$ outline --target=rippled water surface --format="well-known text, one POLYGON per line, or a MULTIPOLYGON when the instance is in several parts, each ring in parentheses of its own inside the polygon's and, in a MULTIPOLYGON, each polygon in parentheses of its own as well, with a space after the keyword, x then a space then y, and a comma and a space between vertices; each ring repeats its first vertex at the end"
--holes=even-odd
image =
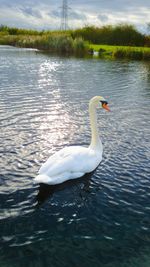
POLYGON ((0 178, 1 185, 0 202, 0 229, 1 235, 0 266, 22 267, 29 266, 41 267, 43 266, 58 267, 150 267, 150 261, 150 64, 143 62, 127 62, 51 57, 32 50, 14 48, 3 46, 0 50, 0 178), (39 168, 49 155, 68 145, 88 145, 90 141, 90 131, 88 111, 88 100, 95 95, 103 95, 109 102, 112 112, 98 111, 98 121, 101 137, 104 147, 103 160, 97 169, 92 174, 58 186, 34 185, 33 180, 39 168))

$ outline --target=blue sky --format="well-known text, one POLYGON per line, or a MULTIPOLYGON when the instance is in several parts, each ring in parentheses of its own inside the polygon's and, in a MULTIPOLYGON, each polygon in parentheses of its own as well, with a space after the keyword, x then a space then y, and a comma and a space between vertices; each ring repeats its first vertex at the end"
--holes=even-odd
MULTIPOLYGON (((68 11, 68 16, 69 18, 68 23, 70 28, 74 28, 79 27, 86 25, 95 25, 99 26, 109 24, 126 23, 130 23, 135 25, 138 29, 146 31, 147 23, 150 23, 150 0, 90 0, 68 0, 68 5, 71 7, 68 11)), ((18 27, 38 29, 60 29, 60 16, 61 12, 62 0, 22 0, 0 0, 0 24, 4 24, 9 26, 18 27)))

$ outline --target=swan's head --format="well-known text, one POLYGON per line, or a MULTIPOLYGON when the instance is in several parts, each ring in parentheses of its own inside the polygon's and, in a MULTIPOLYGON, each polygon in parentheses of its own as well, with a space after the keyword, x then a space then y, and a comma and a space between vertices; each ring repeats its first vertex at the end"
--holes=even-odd
POLYGON ((101 96, 97 96, 93 97, 90 101, 90 105, 94 105, 96 108, 100 108, 99 107, 104 109, 108 111, 110 111, 108 104, 108 102, 101 96))

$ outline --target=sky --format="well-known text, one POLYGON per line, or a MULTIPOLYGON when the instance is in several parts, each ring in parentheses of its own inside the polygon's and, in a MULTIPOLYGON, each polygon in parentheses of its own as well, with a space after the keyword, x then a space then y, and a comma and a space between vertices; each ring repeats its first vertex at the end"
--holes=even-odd
MULTIPOLYGON (((87 25, 94 25, 99 26, 111 24, 126 23, 135 25, 137 29, 141 30, 146 32, 147 28, 147 24, 150 23, 150 0, 85 0, 68 0, 68 28, 76 28, 81 27, 87 25)), ((61 21, 61 10, 63 0, 0 0, 0 24, 7 25, 13 27, 36 29, 42 30, 53 29, 60 29, 61 21)))

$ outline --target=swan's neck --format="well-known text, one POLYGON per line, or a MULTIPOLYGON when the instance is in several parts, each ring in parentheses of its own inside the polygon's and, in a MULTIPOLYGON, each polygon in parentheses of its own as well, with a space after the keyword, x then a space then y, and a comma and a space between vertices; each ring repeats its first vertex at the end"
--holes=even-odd
POLYGON ((90 148, 91 148, 95 150, 102 150, 102 145, 101 141, 99 137, 98 129, 97 120, 97 115, 95 106, 91 103, 89 105, 90 124, 91 124, 91 141, 90 148))

